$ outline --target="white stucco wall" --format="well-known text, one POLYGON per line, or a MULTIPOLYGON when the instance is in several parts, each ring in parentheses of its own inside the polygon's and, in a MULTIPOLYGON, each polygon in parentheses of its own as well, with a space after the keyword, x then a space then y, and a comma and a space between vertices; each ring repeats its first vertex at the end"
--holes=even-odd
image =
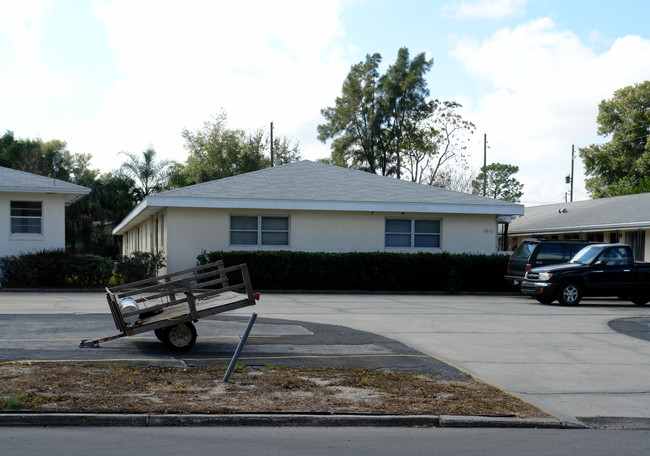
POLYGON ((496 217, 492 215, 474 215, 360 212, 272 211, 168 208, 142 223, 136 228, 129 231, 124 243, 124 252, 129 253, 135 250, 151 251, 155 230, 155 217, 164 217, 161 248, 166 254, 168 271, 175 271, 194 266, 198 255, 203 251, 227 250, 285 250, 315 252, 372 252, 379 251, 416 253, 418 249, 385 248, 385 218, 435 218, 441 220, 441 248, 420 250, 433 252, 468 253, 491 254, 497 252, 497 230, 496 217), (289 217, 289 246, 229 246, 229 229, 230 215, 280 215, 289 217))
POLYGON ((1 192, 0 197, 0 256, 14 255, 42 250, 65 249, 65 204, 63 195, 37 194, 1 192), (27 201, 42 202, 42 234, 11 234, 10 201, 27 201))

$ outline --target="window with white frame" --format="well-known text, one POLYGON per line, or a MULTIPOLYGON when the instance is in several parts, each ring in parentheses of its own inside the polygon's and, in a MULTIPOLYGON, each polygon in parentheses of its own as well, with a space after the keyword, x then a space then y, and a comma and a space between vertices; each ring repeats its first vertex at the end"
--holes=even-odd
POLYGON ((20 234, 39 235, 43 234, 42 228, 43 224, 42 215, 42 202, 38 201, 11 201, 10 206, 11 234, 20 234))
POLYGON ((230 245, 253 245, 276 246, 287 246, 289 243, 289 218, 286 216, 230 216, 230 245))
POLYGON ((440 230, 441 224, 439 219, 385 219, 385 247, 404 248, 440 248, 440 230))

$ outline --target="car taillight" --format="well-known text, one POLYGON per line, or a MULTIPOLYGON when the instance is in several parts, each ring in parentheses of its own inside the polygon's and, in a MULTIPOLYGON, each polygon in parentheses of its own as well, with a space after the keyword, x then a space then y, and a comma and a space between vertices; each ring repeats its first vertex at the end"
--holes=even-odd
POLYGON ((526 272, 527 272, 531 269, 531 265, 530 264, 526 264, 526 272))

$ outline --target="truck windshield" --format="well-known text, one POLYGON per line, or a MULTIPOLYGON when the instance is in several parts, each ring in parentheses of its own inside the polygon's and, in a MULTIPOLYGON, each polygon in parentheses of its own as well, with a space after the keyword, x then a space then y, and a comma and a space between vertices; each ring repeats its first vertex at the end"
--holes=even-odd
POLYGON ((570 263, 577 264, 590 264, 600 252, 602 250, 597 246, 590 246, 584 248, 577 253, 570 261, 570 263))

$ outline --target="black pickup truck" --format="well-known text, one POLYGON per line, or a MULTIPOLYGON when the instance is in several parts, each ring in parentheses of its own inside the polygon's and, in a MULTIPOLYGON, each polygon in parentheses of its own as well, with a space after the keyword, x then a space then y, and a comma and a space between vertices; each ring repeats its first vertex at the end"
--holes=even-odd
POLYGON ((635 262, 630 247, 624 244, 595 244, 584 248, 567 263, 534 268, 527 272, 521 287, 522 294, 534 296, 540 303, 550 303, 557 299, 562 305, 577 305, 584 296, 594 297, 615 296, 624 299, 629 299, 637 305, 643 305, 650 301, 650 263, 635 262))

